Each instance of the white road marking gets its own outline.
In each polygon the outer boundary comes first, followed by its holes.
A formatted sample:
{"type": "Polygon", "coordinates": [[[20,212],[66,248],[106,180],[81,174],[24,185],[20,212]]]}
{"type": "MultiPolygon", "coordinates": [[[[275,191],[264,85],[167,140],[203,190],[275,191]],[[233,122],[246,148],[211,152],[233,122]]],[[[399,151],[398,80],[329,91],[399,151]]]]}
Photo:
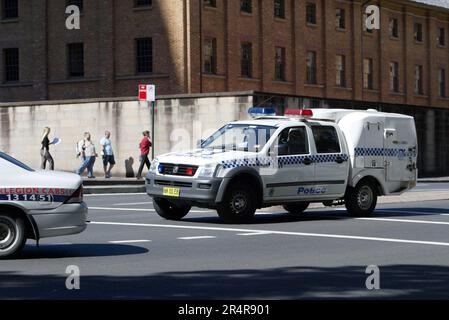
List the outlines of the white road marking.
{"type": "Polygon", "coordinates": [[[135,203],[122,203],[112,204],[115,206],[120,206],[135,205],[142,205],[153,204],[153,202],[137,202],[135,203]]]}
{"type": "Polygon", "coordinates": [[[251,236],[264,235],[268,235],[272,233],[268,232],[252,232],[250,233],[240,233],[236,235],[241,236],[251,236]]]}
{"type": "MultiPolygon", "coordinates": [[[[156,212],[156,210],[154,209],[133,208],[120,208],[100,207],[89,207],[89,210],[93,210],[110,211],[127,211],[146,212],[156,212]]],[[[190,213],[208,213],[215,212],[215,211],[195,210],[191,210],[190,213]]]]}
{"type": "Polygon", "coordinates": [[[380,213],[394,213],[407,214],[426,215],[443,215],[441,216],[449,215],[449,211],[447,214],[441,213],[432,212],[416,211],[398,210],[385,210],[379,209],[375,212],[380,213]]]}
{"type": "Polygon", "coordinates": [[[144,243],[153,242],[150,240],[121,240],[119,241],[110,241],[108,242],[114,244],[118,244],[135,243],[144,243]]]}
{"type": "Polygon", "coordinates": [[[176,239],[181,240],[194,240],[209,239],[213,239],[217,237],[215,236],[196,236],[194,237],[179,237],[176,239]]]}
{"type": "Polygon", "coordinates": [[[396,222],[407,223],[424,224],[428,224],[445,225],[449,225],[449,222],[437,221],[417,220],[405,219],[401,219],[381,218],[355,218],[355,220],[377,221],[388,222],[396,222]]]}
{"type": "Polygon", "coordinates": [[[170,229],[182,229],[197,230],[220,231],[225,231],[239,233],[258,233],[269,232],[270,234],[298,236],[306,237],[325,238],[334,239],[357,240],[371,241],[395,243],[412,244],[442,246],[449,247],[449,243],[447,242],[424,241],[393,238],[368,237],[360,236],[341,235],[331,234],[309,233],[295,232],[281,231],[261,230],[241,229],[229,228],[207,227],[194,226],[172,225],[128,223],[106,222],[91,222],[91,224],[100,225],[128,226],[143,227],[165,228],[170,229]]]}

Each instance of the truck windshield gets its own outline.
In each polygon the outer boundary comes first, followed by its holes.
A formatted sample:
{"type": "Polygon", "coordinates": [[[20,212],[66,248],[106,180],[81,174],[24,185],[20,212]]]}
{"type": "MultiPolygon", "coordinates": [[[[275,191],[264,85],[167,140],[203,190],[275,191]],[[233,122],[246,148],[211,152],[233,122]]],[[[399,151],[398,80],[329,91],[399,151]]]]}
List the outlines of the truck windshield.
{"type": "Polygon", "coordinates": [[[237,124],[229,124],[219,130],[202,143],[202,148],[209,149],[213,149],[230,150],[250,152],[259,152],[266,144],[277,129],[276,127],[259,125],[237,124]]]}
{"type": "Polygon", "coordinates": [[[0,159],[2,159],[11,163],[27,171],[35,171],[23,163],[16,159],[2,152],[0,152],[0,159]]]}

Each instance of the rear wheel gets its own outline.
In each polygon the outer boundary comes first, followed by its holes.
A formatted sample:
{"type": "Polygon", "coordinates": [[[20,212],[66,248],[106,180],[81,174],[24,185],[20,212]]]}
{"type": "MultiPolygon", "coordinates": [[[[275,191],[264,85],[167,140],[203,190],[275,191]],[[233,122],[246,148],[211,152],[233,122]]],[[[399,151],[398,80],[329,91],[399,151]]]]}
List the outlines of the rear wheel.
{"type": "Polygon", "coordinates": [[[363,216],[368,216],[372,214],[377,204],[377,193],[374,185],[367,181],[366,182],[362,181],[354,188],[350,187],[348,189],[345,198],[345,203],[348,213],[352,216],[358,217],[363,216]]]}
{"type": "Polygon", "coordinates": [[[22,218],[10,214],[4,213],[0,213],[0,258],[10,257],[16,254],[21,251],[24,246],[26,242],[26,227],[25,223],[22,218]]]}
{"type": "Polygon", "coordinates": [[[217,210],[218,214],[222,220],[228,223],[246,223],[251,222],[254,217],[256,210],[256,195],[251,185],[246,183],[242,184],[235,184],[229,188],[225,195],[222,203],[218,205],[217,210]]]}
{"type": "Polygon", "coordinates": [[[154,207],[159,216],[165,219],[169,220],[173,220],[175,221],[180,220],[186,216],[189,212],[191,210],[191,206],[177,204],[170,201],[166,199],[162,199],[154,198],[153,203],[154,207]]]}
{"type": "Polygon", "coordinates": [[[308,202],[297,202],[299,203],[295,203],[283,205],[283,207],[289,214],[294,215],[298,215],[303,214],[305,210],[309,207],[310,203],[308,202]]]}

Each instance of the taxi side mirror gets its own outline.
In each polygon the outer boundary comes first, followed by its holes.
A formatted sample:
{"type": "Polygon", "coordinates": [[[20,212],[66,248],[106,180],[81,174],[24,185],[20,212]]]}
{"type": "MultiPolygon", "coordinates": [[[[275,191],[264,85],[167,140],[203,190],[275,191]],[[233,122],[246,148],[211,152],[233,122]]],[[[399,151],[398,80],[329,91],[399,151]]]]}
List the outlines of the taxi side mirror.
{"type": "Polygon", "coordinates": [[[202,146],[205,141],[204,139],[201,139],[197,141],[197,146],[198,148],[202,148],[202,146]]]}

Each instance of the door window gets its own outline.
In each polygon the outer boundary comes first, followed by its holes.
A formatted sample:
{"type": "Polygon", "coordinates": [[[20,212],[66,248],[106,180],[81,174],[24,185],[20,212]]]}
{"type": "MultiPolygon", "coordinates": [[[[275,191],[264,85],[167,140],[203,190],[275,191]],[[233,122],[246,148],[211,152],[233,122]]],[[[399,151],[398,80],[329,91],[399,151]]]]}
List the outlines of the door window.
{"type": "Polygon", "coordinates": [[[337,132],[335,128],[330,126],[312,126],[312,130],[318,154],[336,153],[340,153],[341,149],[337,132]]]}
{"type": "Polygon", "coordinates": [[[278,149],[278,156],[296,155],[300,155],[309,154],[309,147],[306,129],[305,127],[297,127],[295,128],[288,128],[282,131],[279,136],[278,149]]]}

